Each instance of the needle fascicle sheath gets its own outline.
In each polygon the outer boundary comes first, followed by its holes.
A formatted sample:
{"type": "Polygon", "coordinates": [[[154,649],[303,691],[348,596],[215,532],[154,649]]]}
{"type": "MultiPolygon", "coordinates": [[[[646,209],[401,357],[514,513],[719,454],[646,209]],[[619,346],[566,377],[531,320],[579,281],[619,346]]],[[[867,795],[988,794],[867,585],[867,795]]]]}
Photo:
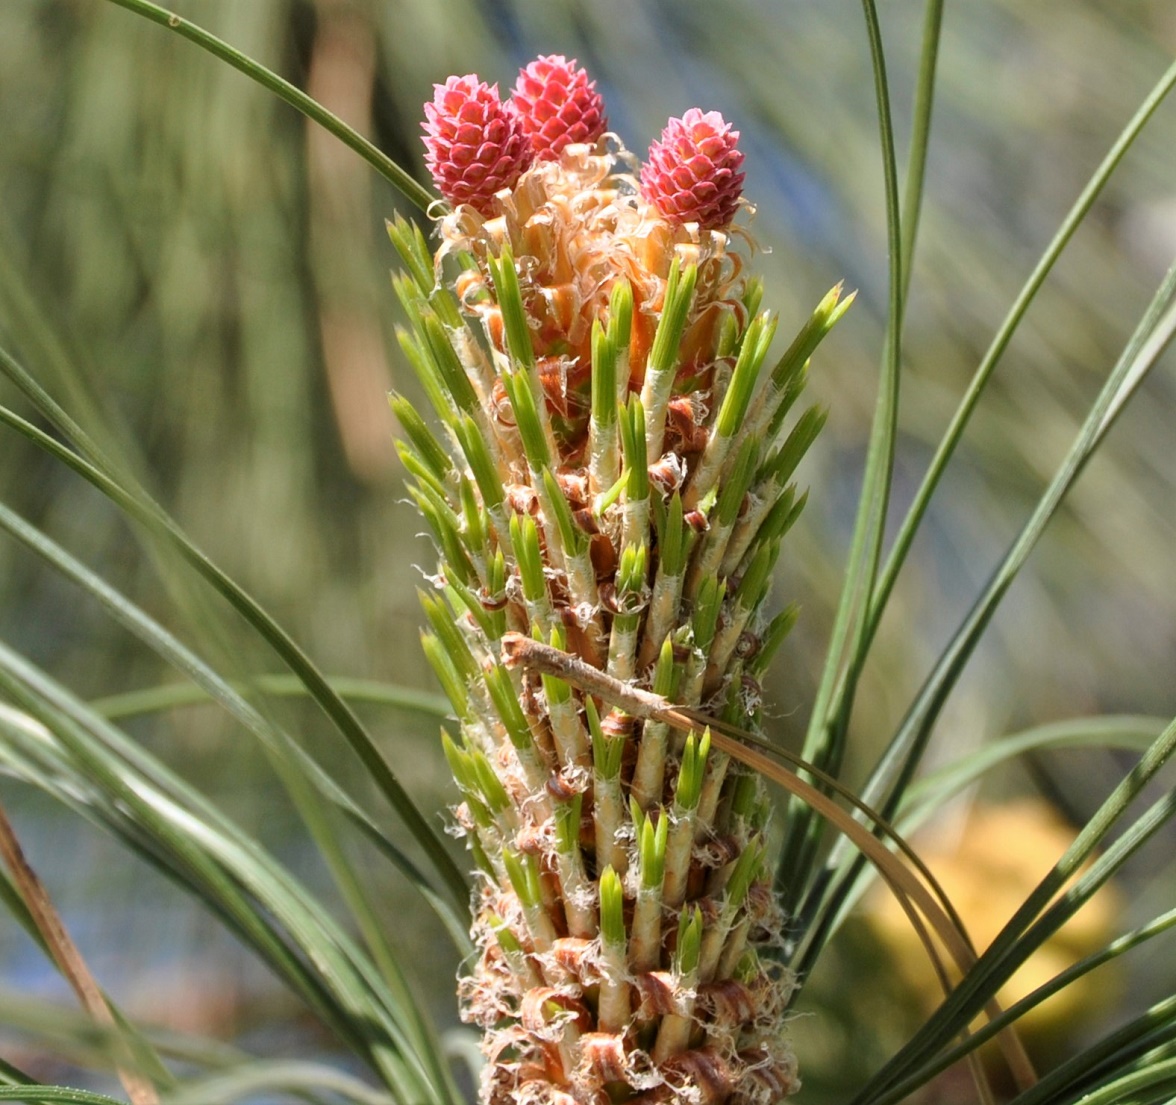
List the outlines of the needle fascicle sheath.
{"type": "Polygon", "coordinates": [[[649,606],[649,611],[638,660],[640,669],[645,669],[654,661],[677,620],[682,590],[685,564],[689,546],[684,518],[684,509],[680,493],[675,491],[665,509],[658,512],[658,565],[649,606]]]}
{"type": "Polygon", "coordinates": [[[679,347],[693,299],[697,275],[697,268],[690,264],[683,270],[676,257],[672,263],[666,288],[664,304],[646,369],[641,398],[644,415],[644,437],[647,455],[657,458],[662,454],[667,406],[678,368],[679,347]]]}
{"type": "Polygon", "coordinates": [[[685,499],[686,509],[693,509],[701,498],[710,492],[718,482],[734,440],[744,433],[743,424],[758,381],[758,376],[776,329],[776,322],[766,315],[753,319],[745,333],[733,373],[702,456],[691,478],[685,499]]]}
{"type": "MultiPolygon", "coordinates": [[[[541,677],[558,761],[565,768],[587,768],[591,761],[589,738],[579,715],[579,711],[571,688],[567,682],[547,673],[542,673],[541,677]]],[[[562,628],[557,625],[551,630],[550,647],[565,651],[566,641],[562,628]]]]}
{"type": "MultiPolygon", "coordinates": [[[[660,803],[662,798],[669,727],[664,721],[646,720],[643,724],[637,759],[630,789],[631,796],[644,811],[660,803]]],[[[672,641],[667,637],[664,642],[654,670],[652,692],[668,701],[672,699],[675,672],[672,641]]]]}
{"type": "Polygon", "coordinates": [[[687,736],[681,759],[674,801],[668,813],[670,827],[667,840],[663,896],[666,907],[677,909],[684,903],[695,832],[695,815],[698,810],[711,740],[710,730],[706,729],[700,740],[693,732],[687,736]]]}
{"type": "Polygon", "coordinates": [[[653,1061],[660,1063],[686,1050],[694,1023],[692,1016],[698,979],[702,935],[704,926],[701,910],[696,904],[683,909],[680,916],[672,970],[676,985],[678,1009],[662,1017],[652,1054],[653,1061]]]}
{"type": "Polygon", "coordinates": [[[627,936],[624,919],[624,897],[621,879],[612,866],[606,866],[601,873],[598,884],[602,968],[598,1012],[599,1026],[603,1032],[618,1033],[624,1030],[630,1019],[630,994],[627,979],[627,936]]]}
{"type": "Polygon", "coordinates": [[[645,816],[638,807],[631,811],[637,838],[638,859],[635,901],[629,945],[629,960],[633,972],[646,972],[658,968],[661,952],[661,920],[663,905],[663,889],[669,822],[663,810],[654,823],[654,816],[645,816]]]}
{"type": "Polygon", "coordinates": [[[627,852],[619,837],[624,809],[620,775],[624,746],[624,736],[606,734],[592,697],[585,697],[585,714],[592,743],[594,795],[593,811],[595,850],[598,865],[609,865],[619,874],[624,874],[627,869],[627,852]]]}

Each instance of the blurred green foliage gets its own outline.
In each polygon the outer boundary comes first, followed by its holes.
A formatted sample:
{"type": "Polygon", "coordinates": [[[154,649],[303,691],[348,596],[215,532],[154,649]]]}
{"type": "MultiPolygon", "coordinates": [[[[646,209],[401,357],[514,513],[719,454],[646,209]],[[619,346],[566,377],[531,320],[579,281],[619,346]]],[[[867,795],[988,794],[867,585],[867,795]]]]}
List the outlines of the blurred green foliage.
{"type": "MultiPolygon", "coordinates": [[[[398,198],[351,154],[245,78],[171,34],[98,0],[5,0],[0,7],[0,338],[132,467],[212,557],[255,594],[329,671],[431,688],[417,642],[416,565],[432,561],[413,508],[402,500],[386,390],[418,395],[392,334],[397,315],[386,274],[396,261],[381,228],[398,198]]],[[[821,352],[811,389],[833,412],[804,474],[814,489],[779,590],[806,608],[766,690],[786,738],[802,731],[837,593],[873,398],[886,280],[884,215],[867,44],[852,0],[644,0],[385,0],[199,0],[174,7],[294,81],[422,176],[418,121],[433,82],[469,70],[509,88],[517,68],[539,52],[577,55],[599,81],[619,136],[637,152],[686,106],[716,107],[743,130],[758,268],[789,332],[837,279],[862,289],[858,304],[821,352]]],[[[904,505],[996,325],[1082,184],[1176,48],[1176,17],[1168,0],[1000,0],[947,6],[923,225],[910,304],[896,498],[904,505]]],[[[1176,248],[1176,105],[1165,104],[1066,253],[1006,355],[899,586],[856,715],[862,741],[886,732],[1044,484],[1176,248]]],[[[1019,725],[1103,710],[1176,712],[1176,379],[1168,366],[1144,386],[1023,575],[955,698],[944,727],[957,750],[1019,725]]],[[[0,542],[0,634],[88,697],[157,683],[158,665],[23,550],[0,542]]],[[[14,435],[0,435],[2,495],[169,625],[201,632],[168,568],[147,557],[113,509],[14,435]]],[[[177,712],[138,730],[273,841],[289,822],[256,754],[224,720],[202,710],[177,712]]],[[[437,815],[450,797],[433,722],[385,712],[374,715],[406,780],[437,815]]],[[[901,135],[910,109],[921,4],[896,0],[882,12],[901,135]]],[[[1080,814],[1102,794],[1106,763],[1093,755],[1038,763],[1038,779],[1080,814]]],[[[443,1017],[455,962],[421,963],[443,1017]]],[[[271,663],[242,641],[233,643],[242,672],[271,663]]],[[[406,926],[404,940],[426,942],[427,931],[406,926]]],[[[5,382],[0,400],[27,409],[5,382]]],[[[299,719],[313,748],[317,721],[299,719]]]]}

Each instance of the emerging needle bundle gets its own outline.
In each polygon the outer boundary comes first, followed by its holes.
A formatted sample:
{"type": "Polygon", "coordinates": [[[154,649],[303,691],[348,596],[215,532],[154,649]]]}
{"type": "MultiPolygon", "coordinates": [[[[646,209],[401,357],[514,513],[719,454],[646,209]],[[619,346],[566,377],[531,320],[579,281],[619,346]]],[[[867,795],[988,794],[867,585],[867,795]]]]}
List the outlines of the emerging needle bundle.
{"type": "Polygon", "coordinates": [[[483,1102],[774,1102],[799,1085],[781,1023],[793,982],[770,958],[784,920],[772,897],[764,851],[769,805],[760,778],[711,748],[707,731],[685,734],[628,715],[617,701],[524,663],[509,643],[523,633],[594,666],[622,686],[641,687],[745,729],[757,726],[760,677],[796,617],[792,606],[768,618],[765,601],[781,542],[804,505],[791,476],[825,417],[812,407],[786,428],[814,349],[849,304],[834,288],[772,369],[763,369],[776,326],[736,247],[748,238],[730,225],[742,205],[739,138],[717,113],[692,110],[669,123],[641,168],[610,134],[596,88],[573,60],[540,57],[522,72],[510,103],[472,75],[439,84],[425,124],[429,168],[446,201],[436,256],[416,228],[399,221],[389,230],[408,271],[394,282],[412,327],[399,338],[442,427],[436,434],[404,397],[393,397],[412,494],[433,531],[442,562],[423,601],[431,628],[422,644],[461,721],[460,739],[441,737],[463,799],[456,816],[480,870],[473,932],[480,955],[461,987],[463,1015],[484,1030],[483,1102]]]}

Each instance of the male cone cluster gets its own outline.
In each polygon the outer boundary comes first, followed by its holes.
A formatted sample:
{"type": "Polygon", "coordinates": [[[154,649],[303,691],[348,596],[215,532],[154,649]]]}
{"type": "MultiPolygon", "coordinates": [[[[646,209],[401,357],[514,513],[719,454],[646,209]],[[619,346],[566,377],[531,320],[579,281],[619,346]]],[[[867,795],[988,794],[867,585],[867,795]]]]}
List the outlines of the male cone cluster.
{"type": "Polygon", "coordinates": [[[764,369],[777,321],[760,309],[762,285],[745,273],[746,234],[730,226],[742,207],[739,137],[717,113],[692,110],[669,124],[642,166],[610,135],[597,89],[575,62],[553,55],[526,66],[508,103],[475,76],[449,78],[425,110],[426,161],[443,198],[436,251],[405,221],[389,228],[407,271],[394,282],[411,324],[399,339],[440,424],[432,429],[405,398],[393,397],[413,497],[433,530],[441,561],[423,602],[430,626],[423,647],[452,702],[461,734],[441,738],[462,797],[455,816],[479,869],[473,933],[479,954],[460,986],[463,1017],[484,1030],[483,1103],[689,1102],[770,1105],[799,1085],[782,1023],[794,980],[771,959],[783,927],[765,861],[770,805],[760,778],[712,748],[706,730],[687,734],[627,715],[617,701],[521,663],[509,643],[523,633],[598,669],[617,685],[643,688],[747,730],[758,726],[760,676],[796,616],[791,606],[769,617],[767,594],[782,540],[804,505],[791,476],[824,419],[815,407],[793,419],[811,353],[850,301],[830,291],[774,368],[764,369]]]}

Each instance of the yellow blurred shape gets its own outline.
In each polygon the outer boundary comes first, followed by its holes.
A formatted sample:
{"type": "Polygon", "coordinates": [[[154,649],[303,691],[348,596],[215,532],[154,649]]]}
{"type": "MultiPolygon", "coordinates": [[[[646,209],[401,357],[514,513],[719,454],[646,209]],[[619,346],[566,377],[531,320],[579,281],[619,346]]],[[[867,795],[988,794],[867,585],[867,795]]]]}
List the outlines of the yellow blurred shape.
{"type": "MultiPolygon", "coordinates": [[[[999,805],[977,804],[970,812],[961,834],[949,845],[923,842],[917,849],[959,913],[978,952],[985,949],[1071,843],[1075,833],[1050,806],[1039,799],[1023,799],[999,805]]],[[[1006,1008],[1110,940],[1121,903],[1113,887],[1105,886],[1029,958],[1001,991],[998,999],[1006,1008]]],[[[928,1012],[944,999],[920,940],[893,896],[881,889],[871,894],[866,903],[868,925],[892,954],[895,967],[928,1012]]],[[[1108,1002],[1107,966],[1081,978],[1028,1013],[1018,1025],[1030,1035],[1050,1035],[1091,1014],[1108,1002]]]]}

